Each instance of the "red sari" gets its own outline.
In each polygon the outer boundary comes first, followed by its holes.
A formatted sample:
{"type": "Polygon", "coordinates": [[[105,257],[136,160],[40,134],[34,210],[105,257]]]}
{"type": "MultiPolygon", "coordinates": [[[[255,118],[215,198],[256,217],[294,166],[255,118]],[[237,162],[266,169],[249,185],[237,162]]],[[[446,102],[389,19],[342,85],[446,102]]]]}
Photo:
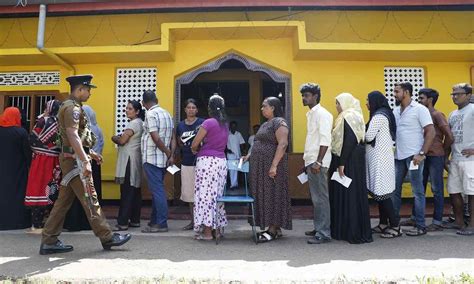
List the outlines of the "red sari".
{"type": "Polygon", "coordinates": [[[58,129],[57,117],[43,117],[39,118],[30,136],[31,143],[31,147],[33,151],[33,159],[30,168],[25,199],[25,206],[45,206],[52,205],[57,197],[60,183],[61,175],[59,164],[59,157],[60,149],[56,144],[58,129]]]}

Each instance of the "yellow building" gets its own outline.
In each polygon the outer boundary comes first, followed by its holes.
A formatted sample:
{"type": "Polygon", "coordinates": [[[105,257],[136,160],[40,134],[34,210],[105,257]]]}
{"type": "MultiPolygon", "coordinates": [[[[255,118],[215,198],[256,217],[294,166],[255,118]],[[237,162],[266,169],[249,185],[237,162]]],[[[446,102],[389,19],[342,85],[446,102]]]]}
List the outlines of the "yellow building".
{"type": "MultiPolygon", "coordinates": [[[[436,107],[447,114],[455,108],[449,96],[453,83],[472,82],[474,54],[474,28],[473,1],[464,0],[364,1],[214,1],[91,1],[84,3],[80,1],[56,0],[47,7],[44,39],[37,38],[40,6],[34,1],[25,7],[0,6],[0,112],[5,106],[14,105],[26,110],[30,123],[42,110],[42,103],[51,96],[67,97],[68,86],[64,78],[72,74],[92,73],[97,87],[88,103],[94,108],[106,139],[102,172],[105,199],[118,199],[119,189],[113,182],[115,170],[116,150],[109,138],[123,128],[125,101],[131,98],[139,98],[145,89],[156,89],[161,106],[169,110],[178,122],[181,117],[181,102],[188,97],[197,97],[203,100],[217,91],[228,100],[230,118],[238,120],[243,134],[247,135],[251,126],[261,122],[260,104],[264,96],[280,96],[285,102],[287,118],[291,124],[291,169],[300,165],[306,129],[306,110],[300,100],[299,85],[308,81],[320,83],[322,91],[322,103],[330,112],[336,113],[334,97],[342,92],[351,92],[364,103],[370,90],[382,90],[391,99],[394,82],[411,81],[417,90],[424,86],[437,89],[441,95],[436,107]]],[[[292,174],[290,181],[293,198],[305,198],[308,192],[296,183],[292,174]]],[[[168,186],[173,191],[173,183],[168,181],[168,186]]]]}

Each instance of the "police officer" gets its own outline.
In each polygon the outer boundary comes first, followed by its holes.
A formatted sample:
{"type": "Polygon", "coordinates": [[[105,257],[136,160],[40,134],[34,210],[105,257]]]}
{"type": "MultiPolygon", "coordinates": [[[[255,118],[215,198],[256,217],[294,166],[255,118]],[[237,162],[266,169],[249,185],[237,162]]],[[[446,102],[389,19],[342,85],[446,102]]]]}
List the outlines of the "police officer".
{"type": "Polygon", "coordinates": [[[91,82],[93,75],[79,75],[66,78],[71,88],[70,98],[63,103],[58,113],[59,125],[59,131],[61,143],[60,165],[63,177],[58,197],[43,229],[40,253],[42,255],[73,251],[73,246],[63,244],[58,238],[62,230],[66,214],[76,196],[80,201],[94,233],[100,240],[104,249],[108,250],[112,247],[122,245],[130,240],[131,234],[122,235],[112,232],[101,210],[92,181],[90,158],[95,159],[100,165],[103,156],[92,151],[91,149],[96,139],[89,128],[86,116],[82,108],[82,103],[88,100],[91,94],[90,89],[95,87],[91,82]]]}

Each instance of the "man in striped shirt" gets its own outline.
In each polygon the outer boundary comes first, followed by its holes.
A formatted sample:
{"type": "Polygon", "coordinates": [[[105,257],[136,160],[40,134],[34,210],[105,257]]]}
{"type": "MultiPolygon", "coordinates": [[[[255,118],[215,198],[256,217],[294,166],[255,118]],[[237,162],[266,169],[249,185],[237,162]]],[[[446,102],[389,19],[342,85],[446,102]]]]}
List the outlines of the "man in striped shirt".
{"type": "Polygon", "coordinates": [[[173,122],[170,113],[159,106],[157,97],[153,91],[149,90],[144,92],[142,101],[143,105],[147,110],[144,125],[144,130],[141,142],[143,168],[147,177],[149,190],[152,192],[152,212],[150,224],[141,232],[148,233],[168,232],[168,227],[167,222],[168,214],[167,199],[164,184],[164,177],[167,166],[174,164],[175,141],[175,137],[173,129],[173,122]]]}

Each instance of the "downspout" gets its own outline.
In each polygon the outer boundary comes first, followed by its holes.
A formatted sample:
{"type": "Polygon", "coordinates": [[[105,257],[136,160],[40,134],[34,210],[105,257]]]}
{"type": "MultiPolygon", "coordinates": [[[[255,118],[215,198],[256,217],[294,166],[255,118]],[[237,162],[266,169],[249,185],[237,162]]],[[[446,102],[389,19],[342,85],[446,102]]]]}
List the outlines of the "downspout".
{"type": "Polygon", "coordinates": [[[75,68],[70,64],[56,54],[44,47],[44,39],[46,19],[46,15],[47,7],[45,4],[41,4],[39,10],[38,32],[37,35],[37,49],[42,53],[64,67],[69,70],[71,74],[69,75],[74,75],[76,72],[75,68]]]}

